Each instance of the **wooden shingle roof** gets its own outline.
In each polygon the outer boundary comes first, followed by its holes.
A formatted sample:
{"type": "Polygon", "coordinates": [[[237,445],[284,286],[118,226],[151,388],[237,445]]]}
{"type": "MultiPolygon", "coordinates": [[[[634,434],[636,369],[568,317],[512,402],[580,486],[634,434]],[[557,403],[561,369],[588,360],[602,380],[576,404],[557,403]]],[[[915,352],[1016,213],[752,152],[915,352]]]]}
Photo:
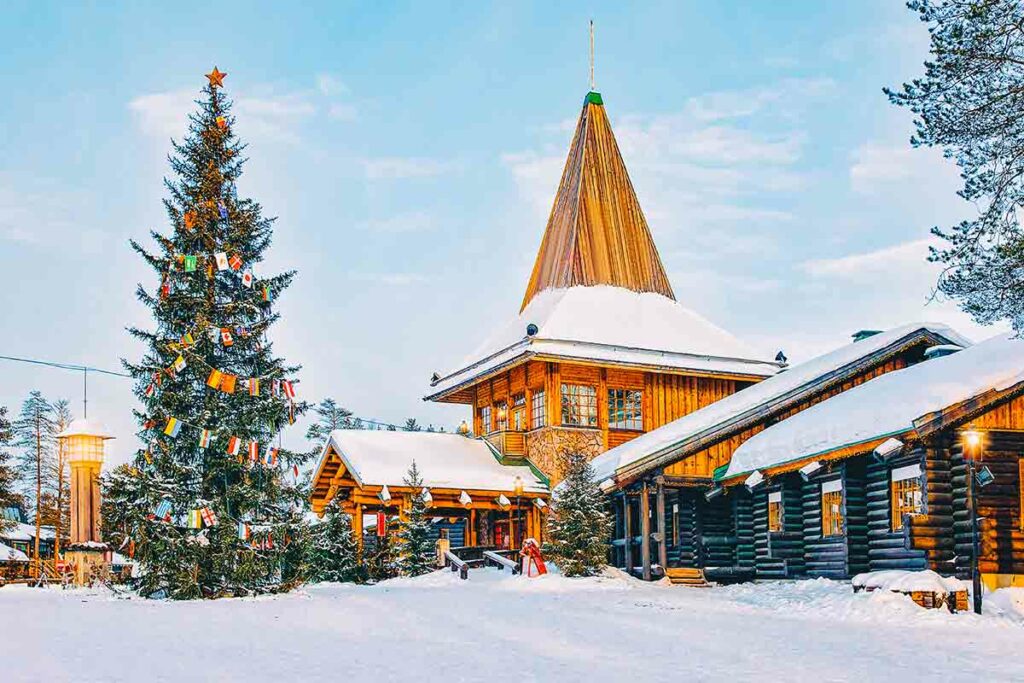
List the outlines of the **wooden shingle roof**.
{"type": "Polygon", "coordinates": [[[612,285],[640,292],[654,292],[676,300],[626,169],[599,94],[591,91],[586,97],[538,255],[524,296],[522,311],[539,292],[552,288],[564,288],[580,285],[612,285]]]}

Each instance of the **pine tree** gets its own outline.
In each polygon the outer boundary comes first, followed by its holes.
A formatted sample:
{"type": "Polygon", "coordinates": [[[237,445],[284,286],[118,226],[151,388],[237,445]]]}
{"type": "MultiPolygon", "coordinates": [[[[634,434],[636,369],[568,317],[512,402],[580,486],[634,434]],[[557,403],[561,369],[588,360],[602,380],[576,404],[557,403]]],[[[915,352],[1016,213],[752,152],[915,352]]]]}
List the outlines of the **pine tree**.
{"type": "MultiPolygon", "coordinates": [[[[52,454],[49,471],[44,474],[44,491],[40,508],[40,515],[43,525],[52,526],[55,532],[55,541],[54,554],[58,555],[69,534],[70,506],[70,470],[64,441],[54,438],[52,442],[52,454]]],[[[69,402],[65,399],[59,399],[52,404],[52,416],[54,433],[58,434],[68,428],[73,419],[69,402]]]]}
{"type": "Polygon", "coordinates": [[[394,578],[400,574],[400,561],[396,538],[396,524],[393,518],[387,518],[384,527],[384,536],[365,540],[367,547],[364,551],[364,561],[367,578],[374,583],[394,578]]]}
{"type": "MultiPolygon", "coordinates": [[[[6,450],[13,442],[14,436],[12,425],[7,415],[7,406],[0,406],[0,512],[9,507],[18,506],[23,504],[22,496],[17,492],[17,480],[15,471],[8,463],[11,454],[6,450]]],[[[9,522],[0,513],[0,531],[4,531],[14,524],[9,522]]]]}
{"type": "Polygon", "coordinates": [[[409,418],[404,422],[403,430],[409,432],[417,432],[422,430],[422,427],[420,426],[415,418],[409,418]]]}
{"type": "Polygon", "coordinates": [[[332,398],[325,398],[311,410],[316,416],[316,421],[308,427],[305,437],[314,443],[315,447],[320,447],[332,431],[340,429],[353,429],[353,413],[341,406],[332,398]]]}
{"type": "Polygon", "coordinates": [[[22,451],[18,464],[18,470],[26,497],[30,501],[29,514],[35,521],[35,539],[33,549],[33,558],[38,560],[40,549],[40,529],[42,525],[43,497],[48,488],[48,478],[53,466],[53,447],[57,431],[52,415],[52,406],[39,391],[32,391],[29,396],[23,403],[20,415],[12,425],[17,445],[22,451]]]}
{"type": "Polygon", "coordinates": [[[934,227],[932,232],[946,242],[941,248],[932,249],[930,259],[944,265],[938,284],[939,291],[959,301],[963,309],[983,325],[1008,318],[1019,333],[1024,328],[1024,232],[1020,220],[1024,204],[1024,119],[1019,115],[1024,104],[1024,5],[1018,0],[912,0],[906,4],[928,27],[931,44],[923,75],[897,89],[884,89],[891,102],[916,114],[911,145],[943,148],[945,156],[956,160],[964,184],[958,194],[978,210],[978,216],[949,227],[934,227]]]}
{"type": "Polygon", "coordinates": [[[279,318],[272,303],[292,282],[295,271],[272,275],[258,270],[272,239],[273,219],[264,218],[259,203],[239,196],[236,187],[244,163],[229,99],[223,94],[222,74],[215,69],[201,95],[183,143],[173,142],[169,160],[174,177],[165,181],[169,233],[151,232],[158,249],[152,252],[133,239],[131,246],[155,272],[160,282],[156,293],[139,284],[136,297],[153,312],[154,328],[129,330],[148,350],[138,362],[123,362],[136,381],[138,435],[147,446],[136,458],[133,467],[108,483],[110,526],[134,544],[135,556],[144,569],[138,588],[143,595],[184,599],[270,592],[287,589],[296,573],[287,563],[302,553],[288,552],[288,542],[302,534],[303,491],[293,481],[291,469],[309,456],[280,449],[276,464],[266,460],[283,427],[304,411],[305,403],[294,403],[291,379],[299,368],[274,355],[267,331],[279,318]],[[217,522],[198,531],[188,526],[189,511],[209,509],[217,522]],[[165,499],[172,510],[163,520],[153,514],[165,499]],[[255,463],[247,456],[252,443],[256,449],[255,463]]]}
{"type": "Polygon", "coordinates": [[[324,519],[310,528],[307,549],[307,577],[310,582],[358,582],[364,579],[358,545],[351,527],[352,521],[350,515],[344,514],[335,498],[326,508],[324,519]]]}
{"type": "Polygon", "coordinates": [[[400,562],[402,573],[408,576],[416,576],[427,573],[433,570],[434,543],[430,540],[430,519],[427,513],[427,504],[422,494],[423,482],[414,460],[404,481],[405,486],[410,487],[412,491],[408,498],[408,506],[406,510],[405,519],[401,522],[398,537],[401,544],[400,555],[400,562]]]}
{"type": "Polygon", "coordinates": [[[552,499],[551,512],[548,517],[546,551],[565,576],[591,576],[599,572],[606,563],[608,544],[611,532],[611,520],[604,508],[605,498],[598,487],[591,465],[584,454],[568,452],[560,456],[560,470],[565,478],[552,499]]]}

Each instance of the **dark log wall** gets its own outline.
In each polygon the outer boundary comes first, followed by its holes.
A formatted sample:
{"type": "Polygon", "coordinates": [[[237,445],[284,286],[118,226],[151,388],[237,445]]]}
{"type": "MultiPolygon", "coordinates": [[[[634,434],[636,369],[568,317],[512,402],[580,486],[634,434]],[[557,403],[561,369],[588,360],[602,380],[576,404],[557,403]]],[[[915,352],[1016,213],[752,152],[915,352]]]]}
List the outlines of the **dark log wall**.
{"type": "Polygon", "coordinates": [[[866,489],[866,464],[861,457],[835,464],[803,483],[802,492],[805,565],[807,576],[843,579],[867,570],[868,564],[868,536],[866,489]],[[843,495],[844,534],[836,536],[822,537],[821,498],[821,484],[840,477],[844,480],[843,495]]]}
{"type": "MultiPolygon", "coordinates": [[[[1024,448],[1024,432],[1010,431],[986,431],[981,464],[988,467],[995,476],[995,481],[978,491],[979,526],[981,541],[979,568],[983,574],[1024,574],[1024,534],[1021,530],[1021,500],[1020,463],[1024,448]]],[[[966,467],[958,438],[950,449],[952,465],[953,523],[956,558],[955,563],[957,576],[969,580],[972,553],[971,529],[966,467]]]]}
{"type": "Polygon", "coordinates": [[[798,473],[789,473],[773,481],[772,485],[754,496],[754,528],[756,555],[756,578],[771,579],[795,578],[804,575],[804,544],[802,480],[798,473]],[[768,533],[768,495],[776,491],[781,492],[783,509],[782,532],[768,533]]]}
{"type": "Polygon", "coordinates": [[[906,529],[893,531],[892,520],[891,473],[894,468],[918,464],[925,470],[924,447],[919,447],[887,462],[882,462],[871,456],[862,456],[866,461],[866,489],[869,549],[869,569],[873,571],[890,569],[919,570],[928,568],[927,558],[924,552],[909,547],[906,529]]]}
{"type": "MultiPolygon", "coordinates": [[[[931,569],[944,575],[953,575],[955,557],[953,531],[952,463],[949,449],[943,443],[926,447],[918,447],[910,454],[911,462],[923,462],[925,481],[925,514],[909,517],[903,531],[907,560],[914,559],[911,565],[899,568],[931,569]]],[[[891,568],[884,564],[877,565],[872,557],[872,569],[891,568]]],[[[887,509],[887,521],[891,519],[891,504],[887,509]]]]}

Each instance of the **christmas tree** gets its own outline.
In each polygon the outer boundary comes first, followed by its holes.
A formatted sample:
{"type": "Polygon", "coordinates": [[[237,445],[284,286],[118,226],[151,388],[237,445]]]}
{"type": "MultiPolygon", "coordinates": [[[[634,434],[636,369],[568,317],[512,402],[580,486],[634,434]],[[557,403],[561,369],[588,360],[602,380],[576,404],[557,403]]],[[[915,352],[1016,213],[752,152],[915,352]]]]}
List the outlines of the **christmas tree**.
{"type": "MultiPolygon", "coordinates": [[[[8,463],[10,456],[9,452],[4,449],[12,443],[13,433],[11,422],[8,418],[6,406],[0,406],[0,509],[22,504],[22,499],[16,490],[16,474],[14,470],[8,463]]],[[[5,531],[7,527],[12,525],[0,514],[0,531],[5,531]]]]}
{"type": "Polygon", "coordinates": [[[393,578],[399,575],[399,559],[397,550],[395,522],[393,518],[386,518],[384,526],[384,535],[373,539],[366,539],[367,547],[364,552],[365,567],[368,580],[377,582],[393,578]]]}
{"type": "Polygon", "coordinates": [[[548,519],[546,551],[566,576],[593,576],[606,564],[608,545],[611,532],[611,520],[604,508],[605,500],[598,486],[588,459],[584,454],[570,452],[562,455],[560,465],[564,480],[556,490],[548,519]]]}
{"type": "Polygon", "coordinates": [[[153,312],[155,328],[129,330],[148,349],[140,361],[123,363],[136,380],[136,394],[142,405],[136,413],[145,445],[130,468],[119,471],[108,480],[109,543],[132,546],[143,571],[138,588],[143,595],[182,599],[261,593],[288,589],[299,574],[294,560],[303,554],[286,547],[302,533],[303,491],[297,486],[298,466],[306,456],[279,448],[281,430],[306,408],[295,400],[294,375],[298,369],[275,356],[267,332],[279,318],[273,302],[292,281],[295,271],[271,275],[258,269],[271,242],[273,220],[262,216],[260,204],[238,195],[236,184],[242,172],[244,147],[235,136],[231,104],[223,92],[224,73],[214,68],[191,117],[185,141],[172,144],[170,163],[174,177],[164,181],[169,195],[164,201],[171,230],[150,233],[158,248],[152,252],[134,240],[131,244],[157,275],[158,290],[154,293],[139,284],[136,297],[153,312]]]}
{"type": "Polygon", "coordinates": [[[340,506],[335,498],[327,507],[324,520],[310,528],[307,549],[307,567],[306,574],[309,581],[314,582],[334,581],[339,582],[353,582],[362,581],[364,577],[360,559],[359,549],[351,527],[351,517],[341,511],[340,506]]]}
{"type": "Polygon", "coordinates": [[[427,573],[433,570],[434,543],[430,540],[430,519],[427,515],[427,494],[423,489],[423,482],[414,460],[404,481],[405,486],[412,488],[404,520],[400,523],[399,540],[401,544],[400,564],[402,573],[408,576],[416,576],[427,573]]]}

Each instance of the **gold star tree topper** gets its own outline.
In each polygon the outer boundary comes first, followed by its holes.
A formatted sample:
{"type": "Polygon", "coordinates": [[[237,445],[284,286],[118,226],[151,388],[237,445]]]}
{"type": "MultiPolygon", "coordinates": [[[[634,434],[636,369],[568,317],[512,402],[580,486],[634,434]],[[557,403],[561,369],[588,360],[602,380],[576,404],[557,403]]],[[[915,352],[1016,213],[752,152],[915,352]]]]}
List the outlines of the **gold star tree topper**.
{"type": "Polygon", "coordinates": [[[216,66],[215,66],[211,73],[204,75],[208,78],[210,87],[223,87],[223,80],[228,74],[224,72],[220,72],[216,66]]]}

